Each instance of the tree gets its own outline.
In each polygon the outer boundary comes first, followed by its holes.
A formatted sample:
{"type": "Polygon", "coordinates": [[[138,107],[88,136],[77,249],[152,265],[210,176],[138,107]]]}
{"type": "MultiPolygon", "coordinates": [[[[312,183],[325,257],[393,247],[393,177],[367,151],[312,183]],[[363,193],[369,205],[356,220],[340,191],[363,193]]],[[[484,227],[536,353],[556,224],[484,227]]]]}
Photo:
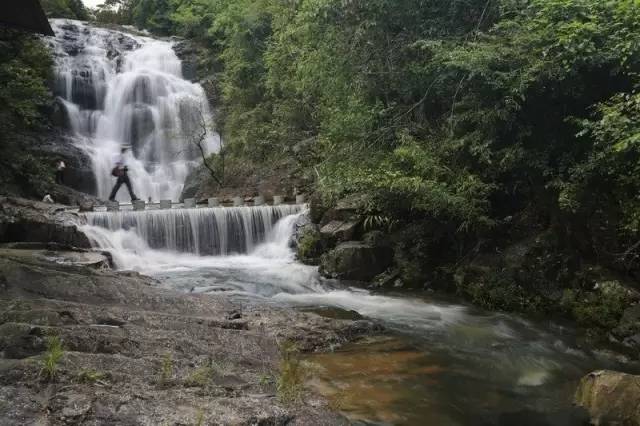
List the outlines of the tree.
{"type": "Polygon", "coordinates": [[[185,141],[187,145],[187,149],[191,147],[196,149],[202,161],[203,166],[207,169],[212,179],[220,186],[224,186],[225,168],[225,155],[222,137],[220,137],[220,151],[216,154],[207,153],[207,145],[208,135],[210,131],[208,121],[205,116],[202,108],[197,108],[194,114],[192,114],[190,122],[185,124],[188,130],[184,136],[185,141]]]}

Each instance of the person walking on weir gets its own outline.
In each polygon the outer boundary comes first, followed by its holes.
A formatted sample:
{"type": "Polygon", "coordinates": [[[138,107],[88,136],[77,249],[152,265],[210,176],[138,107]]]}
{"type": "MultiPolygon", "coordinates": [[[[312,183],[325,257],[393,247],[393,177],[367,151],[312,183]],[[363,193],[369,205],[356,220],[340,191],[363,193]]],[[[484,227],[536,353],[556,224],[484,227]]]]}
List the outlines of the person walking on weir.
{"type": "Polygon", "coordinates": [[[126,157],[127,147],[122,147],[120,155],[116,156],[115,165],[112,171],[112,175],[118,178],[109,197],[109,201],[115,201],[115,197],[122,184],[125,184],[127,188],[132,201],[132,202],[138,200],[138,199],[134,193],[132,187],[128,174],[128,168],[126,165],[126,157]]]}

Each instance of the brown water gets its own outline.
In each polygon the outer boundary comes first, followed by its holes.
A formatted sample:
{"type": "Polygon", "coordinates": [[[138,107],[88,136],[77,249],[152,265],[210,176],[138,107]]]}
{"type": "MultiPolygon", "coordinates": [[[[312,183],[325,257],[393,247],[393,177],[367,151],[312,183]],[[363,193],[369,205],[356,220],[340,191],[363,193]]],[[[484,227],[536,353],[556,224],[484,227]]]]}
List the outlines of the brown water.
{"type": "Polygon", "coordinates": [[[613,354],[580,349],[573,330],[547,324],[537,324],[502,315],[469,310],[464,321],[437,331],[397,327],[385,335],[371,338],[347,345],[334,352],[309,355],[308,360],[314,367],[308,385],[328,398],[332,407],[340,411],[355,424],[398,425],[582,425],[588,420],[586,413],[571,403],[579,378],[593,369],[606,368],[637,369],[630,364],[620,364],[613,354]]]}

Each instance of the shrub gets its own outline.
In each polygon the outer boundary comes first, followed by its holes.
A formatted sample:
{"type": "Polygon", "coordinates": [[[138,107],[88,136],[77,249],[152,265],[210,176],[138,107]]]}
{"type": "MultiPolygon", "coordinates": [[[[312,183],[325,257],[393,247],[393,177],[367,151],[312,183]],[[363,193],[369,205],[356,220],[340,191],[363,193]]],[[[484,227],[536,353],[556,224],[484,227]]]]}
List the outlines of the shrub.
{"type": "Polygon", "coordinates": [[[566,289],[563,294],[562,305],[566,312],[570,314],[583,327],[609,330],[617,326],[619,322],[625,307],[629,304],[627,296],[623,292],[609,291],[583,291],[572,289],[566,289]]]}

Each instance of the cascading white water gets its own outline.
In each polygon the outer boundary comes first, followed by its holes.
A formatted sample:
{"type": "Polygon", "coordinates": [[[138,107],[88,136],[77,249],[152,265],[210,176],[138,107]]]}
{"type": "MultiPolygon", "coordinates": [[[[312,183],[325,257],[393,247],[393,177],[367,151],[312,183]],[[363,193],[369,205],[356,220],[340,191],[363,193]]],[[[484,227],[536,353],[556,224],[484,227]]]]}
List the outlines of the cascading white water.
{"type": "MultiPolygon", "coordinates": [[[[180,62],[172,48],[172,43],[110,30],[96,28],[77,21],[55,19],[51,21],[56,36],[51,41],[54,52],[56,85],[55,92],[65,106],[71,131],[78,139],[77,143],[91,158],[96,181],[96,195],[104,200],[108,197],[114,182],[110,172],[122,145],[132,146],[127,160],[136,195],[141,198],[178,200],[190,167],[198,158],[197,148],[192,142],[201,133],[203,124],[209,128],[204,145],[207,152],[218,150],[219,139],[210,129],[210,113],[205,93],[201,86],[183,79],[180,62]]],[[[117,196],[118,200],[126,200],[129,196],[123,188],[117,196]]]]}
{"type": "Polygon", "coordinates": [[[220,290],[252,297],[262,297],[295,305],[327,305],[364,313],[372,317],[402,322],[408,319],[427,328],[452,324],[464,317],[465,308],[458,306],[439,306],[389,297],[373,295],[364,290],[334,289],[331,284],[322,282],[316,268],[298,263],[289,244],[297,221],[305,213],[303,205],[282,205],[278,206],[205,208],[84,213],[88,224],[80,227],[96,248],[110,251],[117,266],[121,269],[133,269],[160,277],[169,273],[173,288],[180,280],[179,275],[184,273],[185,283],[191,290],[203,292],[220,290]],[[198,277],[203,273],[207,276],[202,282],[198,277]]]}
{"type": "MultiPolygon", "coordinates": [[[[85,213],[89,224],[114,231],[130,229],[151,248],[205,255],[226,255],[234,253],[249,253],[259,244],[265,241],[266,237],[271,234],[279,219],[296,214],[302,210],[303,205],[283,205],[279,206],[203,208],[85,213]]],[[[285,238],[289,238],[291,230],[287,229],[285,238]]],[[[283,238],[282,230],[275,238],[283,238]]]]}

